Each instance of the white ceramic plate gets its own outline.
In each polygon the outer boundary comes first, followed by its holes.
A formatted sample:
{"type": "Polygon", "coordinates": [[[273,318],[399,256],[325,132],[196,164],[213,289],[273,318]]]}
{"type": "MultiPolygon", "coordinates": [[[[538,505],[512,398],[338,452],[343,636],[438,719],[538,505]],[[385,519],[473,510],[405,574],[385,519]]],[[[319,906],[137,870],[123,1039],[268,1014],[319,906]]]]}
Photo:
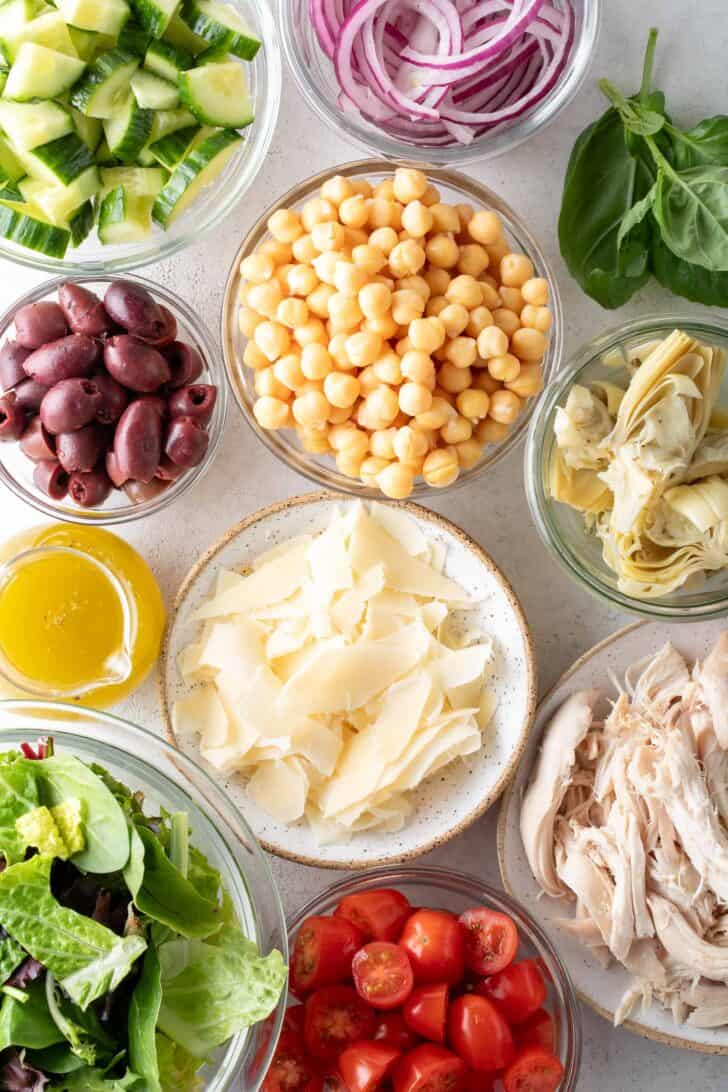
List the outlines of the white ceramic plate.
{"type": "MultiPolygon", "coordinates": [[[[565,914],[564,903],[541,895],[529,867],[520,835],[519,820],[521,799],[528,782],[544,728],[564,700],[576,690],[595,687],[609,695],[615,692],[610,676],[623,677],[627,668],[671,641],[690,663],[705,656],[726,626],[726,621],[716,620],[687,626],[658,622],[639,622],[620,631],[593,648],[580,658],[540,703],[535,723],[516,776],[509,786],[501,806],[498,833],[498,855],[503,883],[509,894],[527,907],[548,934],[560,953],[580,997],[610,1021],[630,982],[629,974],[618,965],[603,970],[582,944],[554,925],[554,919],[565,914]]],[[[638,1009],[623,1026],[640,1035],[674,1046],[709,1053],[728,1053],[728,1029],[702,1029],[676,1025],[669,1013],[656,1003],[644,1012],[638,1009]]]]}
{"type": "MultiPolygon", "coordinates": [[[[344,843],[320,846],[306,823],[284,827],[248,800],[242,781],[232,776],[223,782],[266,850],[304,864],[350,869],[403,861],[423,853],[457,835],[495,802],[511,775],[524,748],[535,710],[536,692],[535,666],[531,636],[520,606],[508,582],[489,557],[464,532],[434,513],[410,503],[403,506],[429,539],[443,544],[447,551],[444,572],[482,602],[480,622],[496,644],[497,667],[492,685],[498,704],[481,751],[442,770],[413,794],[415,810],[402,831],[393,833],[360,832],[344,843]]],[[[190,621],[191,615],[210,594],[220,568],[245,569],[258,556],[276,544],[305,532],[323,530],[330,522],[333,507],[356,503],[332,494],[310,494],[273,505],[241,521],[204,555],[183,581],[170,618],[159,664],[160,698],[167,731],[171,738],[170,709],[186,690],[177,668],[179,652],[196,637],[198,626],[190,621]]],[[[184,744],[197,761],[202,761],[194,745],[184,744]]],[[[216,780],[225,776],[215,770],[216,780]]]]}

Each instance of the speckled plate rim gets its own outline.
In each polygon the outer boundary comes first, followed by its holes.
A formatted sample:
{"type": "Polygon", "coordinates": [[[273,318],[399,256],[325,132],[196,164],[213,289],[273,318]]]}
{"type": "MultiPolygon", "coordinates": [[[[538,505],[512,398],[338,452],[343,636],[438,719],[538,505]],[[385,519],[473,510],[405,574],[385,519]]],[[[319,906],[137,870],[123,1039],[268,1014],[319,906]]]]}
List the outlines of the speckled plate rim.
{"type": "MultiPolygon", "coordinates": [[[[435,836],[419,847],[404,853],[362,860],[331,861],[292,852],[261,837],[258,841],[266,851],[294,863],[338,871],[360,870],[398,864],[415,859],[445,844],[465,831],[495,804],[513,777],[525,749],[536,714],[538,689],[536,656],[533,638],[522,606],[510,582],[488,553],[468,534],[448,519],[418,504],[403,500],[397,507],[455,537],[480,563],[497,582],[507,599],[522,638],[527,671],[525,690],[526,713],[517,740],[501,775],[482,801],[453,827],[435,836]]],[[[171,637],[177,617],[192,587],[205,569],[227,545],[251,526],[266,520],[289,508],[324,502],[337,503],[353,503],[355,499],[327,491],[299,495],[273,503],[248,515],[230,528],[201,556],[184,577],[169,611],[156,672],[157,688],[165,735],[172,745],[179,746],[173,730],[165,683],[168,674],[171,637]]]]}
{"type": "MultiPolygon", "coordinates": [[[[566,684],[584,666],[606,649],[628,635],[643,627],[660,622],[665,623],[666,619],[641,619],[621,628],[584,652],[561,676],[543,696],[539,702],[534,720],[536,720],[540,711],[559,689],[566,684]]],[[[648,1027],[628,1018],[618,1026],[642,1038],[675,1048],[710,1055],[728,1055],[728,1045],[722,1046],[699,1043],[676,1034],[669,1034],[648,1027]]],[[[497,852],[500,875],[506,893],[512,898],[518,898],[510,883],[506,867],[505,842],[507,817],[516,783],[512,779],[505,789],[499,812],[497,828],[497,852]]],[[[614,1013],[601,1005],[592,997],[577,986],[571,979],[578,999],[613,1025],[614,1013]]]]}

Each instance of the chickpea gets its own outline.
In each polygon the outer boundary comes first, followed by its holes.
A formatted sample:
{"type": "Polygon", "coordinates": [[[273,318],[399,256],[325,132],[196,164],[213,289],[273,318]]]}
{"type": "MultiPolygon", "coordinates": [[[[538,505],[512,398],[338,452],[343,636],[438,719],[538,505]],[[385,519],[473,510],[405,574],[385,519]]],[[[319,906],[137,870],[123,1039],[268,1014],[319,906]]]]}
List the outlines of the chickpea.
{"type": "Polygon", "coordinates": [[[346,345],[347,354],[355,367],[363,368],[373,364],[381,355],[383,346],[381,338],[370,332],[358,332],[351,335],[348,339],[346,345]]]}
{"type": "Polygon", "coordinates": [[[338,368],[344,370],[350,370],[353,366],[346,352],[346,343],[348,339],[348,335],[343,332],[334,336],[329,340],[328,349],[338,368]]]}
{"type": "Polygon", "coordinates": [[[293,250],[291,244],[273,239],[269,239],[260,246],[259,253],[270,257],[276,266],[288,264],[292,262],[293,258],[293,250]]]}
{"type": "Polygon", "coordinates": [[[291,353],[279,359],[273,366],[273,372],[276,379],[291,391],[297,390],[305,383],[306,379],[301,367],[301,359],[296,353],[291,353]]]}
{"type": "Polygon", "coordinates": [[[498,288],[495,283],[491,283],[491,279],[481,278],[480,280],[482,299],[482,305],[492,311],[502,306],[502,300],[498,288]]]}
{"type": "Polygon", "coordinates": [[[374,187],[373,193],[373,197],[389,201],[393,201],[396,199],[394,189],[394,182],[392,177],[383,180],[374,187]]]}
{"type": "Polygon", "coordinates": [[[408,329],[408,337],[416,350],[420,350],[428,354],[442,347],[446,339],[446,332],[444,323],[437,317],[418,318],[411,322],[408,329]]]}
{"type": "Polygon", "coordinates": [[[493,244],[486,247],[489,255],[490,265],[494,270],[499,269],[502,259],[511,253],[511,249],[509,244],[504,237],[502,239],[493,244]]]}
{"type": "Polygon", "coordinates": [[[361,323],[363,316],[356,297],[337,292],[329,299],[329,317],[339,330],[353,330],[361,323]]]}
{"type": "Polygon", "coordinates": [[[431,431],[438,430],[444,426],[450,418],[454,416],[456,412],[452,405],[442,397],[437,394],[433,399],[430,409],[424,413],[416,416],[413,421],[413,425],[419,430],[426,431],[431,431]]]}
{"type": "Polygon", "coordinates": [[[400,364],[402,376],[412,382],[420,384],[434,390],[435,380],[435,368],[431,357],[422,350],[410,350],[402,356],[400,364]]]}
{"type": "Polygon", "coordinates": [[[346,243],[346,237],[345,228],[337,222],[325,222],[312,225],[311,238],[314,246],[322,253],[342,250],[346,243]]]}
{"type": "Polygon", "coordinates": [[[313,198],[305,203],[301,212],[301,221],[306,232],[311,233],[312,229],[316,224],[337,221],[338,215],[338,211],[335,205],[331,202],[322,198],[313,198]]]}
{"type": "Polygon", "coordinates": [[[391,227],[387,226],[374,229],[368,239],[370,245],[379,250],[388,258],[392,251],[399,241],[397,232],[391,227]]]}
{"type": "Polygon", "coordinates": [[[411,495],[414,485],[414,474],[412,468],[400,463],[391,463],[377,475],[377,483],[382,492],[387,496],[393,499],[403,499],[411,495]]]}
{"type": "Polygon", "coordinates": [[[303,265],[299,265],[294,267],[288,272],[287,281],[290,293],[295,296],[306,297],[315,290],[319,283],[319,278],[314,267],[303,265]]]}
{"type": "Polygon", "coordinates": [[[456,400],[457,409],[463,417],[471,420],[475,420],[485,418],[488,414],[490,402],[490,398],[487,392],[472,388],[468,388],[460,393],[456,400]]]}
{"type": "Polygon", "coordinates": [[[477,358],[477,343],[474,338],[462,337],[455,337],[445,347],[445,356],[447,361],[461,369],[470,368],[475,362],[477,358]]]}
{"type": "Polygon", "coordinates": [[[375,319],[387,314],[391,307],[392,295],[391,291],[386,285],[377,283],[368,283],[363,285],[358,294],[359,306],[364,316],[368,319],[375,319]]]}
{"type": "Polygon", "coordinates": [[[432,183],[428,182],[426,190],[421,199],[423,204],[429,208],[433,205],[441,202],[441,194],[438,188],[432,183]]]}
{"type": "Polygon", "coordinates": [[[454,207],[458,213],[459,221],[459,234],[466,234],[467,227],[474,215],[474,209],[470,204],[464,203],[459,203],[454,207]]]}
{"type": "Polygon", "coordinates": [[[371,332],[379,335],[384,341],[395,337],[398,333],[400,327],[391,314],[387,314],[377,318],[367,319],[363,327],[371,332]]]}
{"type": "Polygon", "coordinates": [[[441,488],[452,484],[457,478],[459,474],[459,465],[456,451],[451,447],[435,449],[425,458],[422,472],[424,480],[430,485],[436,488],[441,488]]]}
{"type": "Polygon", "coordinates": [[[460,248],[460,254],[457,268],[460,274],[469,275],[477,279],[488,267],[489,263],[489,257],[485,248],[478,244],[468,244],[460,248]]]}
{"type": "Polygon", "coordinates": [[[346,240],[344,250],[350,252],[356,246],[368,244],[370,236],[368,230],[364,228],[358,229],[348,226],[345,230],[345,238],[346,240]]]}
{"type": "Polygon", "coordinates": [[[392,386],[398,386],[402,381],[403,376],[400,358],[394,351],[389,351],[376,360],[373,366],[374,373],[378,379],[382,382],[392,386]]]}
{"type": "Polygon", "coordinates": [[[465,331],[468,336],[478,339],[482,331],[493,324],[492,312],[486,307],[481,305],[470,312],[469,321],[465,331]]]}
{"type": "Polygon", "coordinates": [[[419,275],[411,275],[399,279],[395,282],[397,291],[402,291],[406,290],[413,291],[420,295],[426,304],[430,297],[431,291],[425,279],[419,275]]]}
{"type": "Polygon", "coordinates": [[[278,322],[287,327],[294,329],[303,325],[308,321],[309,315],[309,308],[307,302],[299,298],[288,298],[280,301],[275,313],[275,317],[278,322]]]}
{"type": "Polygon", "coordinates": [[[297,432],[302,448],[308,453],[321,455],[331,453],[331,448],[328,441],[327,433],[324,429],[316,428],[305,428],[298,425],[297,432]]]}
{"type": "Polygon", "coordinates": [[[506,384],[507,389],[511,391],[523,399],[535,396],[543,389],[543,379],[541,369],[538,364],[523,364],[516,379],[506,384]]]}
{"type": "Polygon", "coordinates": [[[513,333],[511,337],[511,348],[514,354],[520,359],[527,362],[536,362],[542,359],[548,346],[548,341],[544,334],[537,330],[529,328],[521,328],[513,333]]]}
{"type": "Polygon", "coordinates": [[[461,368],[449,362],[445,362],[439,369],[437,378],[440,386],[447,392],[453,394],[458,394],[465,390],[472,385],[472,373],[469,367],[461,368]]]}
{"type": "Polygon", "coordinates": [[[370,435],[370,452],[376,457],[388,460],[395,459],[394,444],[394,439],[397,434],[397,430],[391,427],[387,429],[375,431],[370,435]]]}
{"type": "Polygon", "coordinates": [[[406,205],[402,213],[402,227],[414,238],[422,238],[433,229],[434,219],[432,212],[420,201],[413,201],[406,205]]]}
{"type": "Polygon", "coordinates": [[[272,214],[267,223],[268,229],[275,240],[284,243],[292,243],[304,233],[300,218],[293,210],[282,208],[277,210],[272,214]]]}
{"type": "Polygon", "coordinates": [[[358,379],[353,376],[347,375],[337,372],[332,372],[324,378],[324,394],[331,405],[338,408],[349,409],[354,405],[360,394],[361,387],[358,379]]]}
{"type": "Polygon", "coordinates": [[[327,348],[322,344],[314,342],[304,346],[301,354],[301,370],[306,379],[316,381],[324,379],[333,369],[334,363],[327,348]]]}
{"type": "Polygon", "coordinates": [[[359,429],[349,421],[348,423],[331,427],[328,434],[329,442],[333,450],[346,452],[352,456],[358,456],[363,459],[369,450],[369,437],[367,433],[359,429]]]}
{"type": "Polygon", "coordinates": [[[354,248],[352,252],[352,259],[355,264],[371,276],[380,272],[387,264],[387,259],[383,253],[375,247],[370,244],[364,244],[354,248]]]}
{"type": "Polygon", "coordinates": [[[288,425],[290,411],[287,402],[271,396],[263,396],[256,400],[253,407],[253,413],[259,425],[266,430],[275,430],[284,428],[288,425]]]}
{"type": "Polygon", "coordinates": [[[377,476],[388,466],[387,459],[373,456],[369,456],[360,463],[359,475],[363,483],[372,488],[378,488],[377,476]]]}
{"type": "Polygon", "coordinates": [[[473,388],[479,390],[485,391],[489,395],[498,390],[502,389],[503,385],[500,381],[494,379],[486,368],[478,371],[473,380],[473,388]]]}
{"type": "Polygon", "coordinates": [[[484,445],[501,442],[510,433],[510,425],[498,422],[489,417],[489,418],[479,423],[475,431],[476,439],[484,445]]]}
{"type": "Polygon", "coordinates": [[[449,419],[440,431],[441,438],[448,444],[455,444],[463,442],[471,438],[473,429],[472,422],[462,415],[457,415],[449,419]]]}
{"type": "Polygon", "coordinates": [[[351,453],[347,451],[337,453],[335,461],[338,470],[347,477],[354,478],[358,478],[360,474],[360,469],[364,460],[360,455],[351,453]]]}
{"type": "Polygon", "coordinates": [[[460,228],[460,220],[456,209],[452,206],[440,203],[430,206],[430,212],[433,218],[433,226],[434,230],[440,233],[457,233],[460,228]]]}
{"type": "Polygon", "coordinates": [[[480,357],[487,360],[492,357],[503,356],[508,352],[509,344],[509,339],[507,334],[499,327],[495,325],[489,325],[482,330],[478,337],[477,345],[480,357]]]}
{"type": "Polygon", "coordinates": [[[319,254],[310,234],[303,234],[293,244],[291,248],[291,259],[301,264],[310,265],[319,254]]]}
{"type": "Polygon", "coordinates": [[[267,368],[270,364],[269,360],[261,351],[252,339],[247,342],[243,355],[243,363],[248,367],[256,371],[267,368]]]}
{"type": "Polygon", "coordinates": [[[331,286],[322,282],[307,298],[307,305],[311,313],[320,318],[324,319],[328,319],[328,302],[336,290],[331,286]]]}
{"type": "Polygon", "coordinates": [[[443,324],[448,338],[455,338],[461,335],[468,325],[470,318],[468,309],[460,303],[448,303],[446,307],[440,312],[438,317],[443,324]]]}
{"type": "Polygon", "coordinates": [[[548,332],[552,324],[553,317],[549,307],[526,304],[523,309],[520,315],[521,326],[538,330],[544,333],[548,332]]]}
{"type": "Polygon", "coordinates": [[[472,276],[463,274],[456,277],[451,281],[445,293],[447,299],[452,303],[459,304],[470,310],[482,305],[482,292],[479,282],[472,276]]]}
{"type": "Polygon", "coordinates": [[[250,286],[247,297],[248,303],[253,310],[270,319],[275,318],[278,306],[282,299],[283,293],[276,279],[259,284],[254,284],[250,286]]]}
{"type": "Polygon", "coordinates": [[[481,210],[475,213],[468,223],[468,232],[471,238],[476,242],[486,246],[494,245],[503,237],[503,229],[501,220],[497,213],[485,210],[481,210]]]}
{"type": "Polygon", "coordinates": [[[334,285],[338,293],[350,297],[356,297],[367,282],[367,275],[364,270],[350,262],[338,261],[334,273],[334,285]]]}
{"type": "Polygon", "coordinates": [[[253,253],[247,257],[241,262],[240,269],[240,273],[244,280],[257,284],[270,280],[274,273],[276,267],[273,261],[269,256],[259,253],[253,253]]]}
{"type": "Polygon", "coordinates": [[[422,246],[412,238],[397,244],[389,254],[389,266],[392,273],[395,277],[404,277],[419,273],[426,261],[426,253],[422,246]]]}
{"type": "Polygon", "coordinates": [[[519,288],[534,277],[533,265],[529,258],[521,254],[509,253],[502,258],[500,265],[500,275],[501,281],[504,286],[519,288]]]}
{"type": "Polygon", "coordinates": [[[324,345],[328,343],[328,338],[327,331],[321,319],[314,317],[310,317],[306,323],[294,330],[294,337],[299,346],[303,347],[314,342],[318,342],[324,345]]]}
{"type": "Polygon", "coordinates": [[[321,197],[337,206],[341,206],[342,202],[351,197],[354,192],[348,179],[341,175],[336,175],[326,180],[321,187],[321,197]]]}
{"type": "Polygon", "coordinates": [[[428,185],[428,181],[424,173],[418,170],[410,168],[398,168],[395,172],[393,182],[393,194],[396,199],[404,204],[419,200],[425,195],[428,185]]]}
{"type": "Polygon", "coordinates": [[[263,317],[249,307],[241,307],[238,312],[238,324],[240,332],[248,338],[252,338],[257,327],[263,321],[263,317]]]}
{"type": "Polygon", "coordinates": [[[368,395],[364,403],[367,415],[372,421],[381,422],[382,427],[387,427],[394,421],[399,409],[397,395],[391,388],[381,385],[368,395]]]}
{"type": "Polygon", "coordinates": [[[394,431],[392,442],[393,456],[406,465],[411,465],[417,462],[425,456],[428,450],[428,441],[425,433],[410,426],[405,426],[394,431]]]}
{"type": "Polygon", "coordinates": [[[481,461],[483,450],[483,445],[476,438],[472,438],[460,443],[456,444],[456,450],[460,467],[465,470],[470,469],[477,465],[481,461]]]}
{"type": "Polygon", "coordinates": [[[322,392],[310,391],[296,397],[293,402],[292,409],[293,415],[297,422],[306,428],[314,428],[318,426],[322,426],[326,423],[330,407],[328,401],[322,392]]]}
{"type": "Polygon", "coordinates": [[[451,306],[445,296],[434,296],[429,299],[425,309],[425,313],[427,317],[439,317],[446,308],[451,306]]]}
{"type": "Polygon", "coordinates": [[[408,290],[393,292],[392,297],[392,316],[399,325],[408,326],[415,319],[421,316],[425,307],[425,302],[419,294],[408,290]]]}
{"type": "Polygon", "coordinates": [[[399,408],[411,418],[428,411],[432,404],[432,392],[423,384],[412,382],[406,382],[399,389],[399,408]]]}
{"type": "Polygon", "coordinates": [[[509,338],[520,328],[520,323],[519,316],[514,312],[506,308],[500,308],[494,309],[493,314],[494,324],[504,331],[509,338]]]}
{"type": "Polygon", "coordinates": [[[291,393],[289,389],[276,378],[273,367],[269,366],[255,372],[254,387],[257,395],[273,397],[285,402],[289,400],[291,393]]]}
{"type": "Polygon", "coordinates": [[[514,393],[509,390],[502,390],[496,392],[492,395],[489,416],[498,423],[510,425],[515,421],[521,411],[522,405],[521,399],[514,393]]]}
{"type": "Polygon", "coordinates": [[[269,361],[273,362],[288,352],[290,345],[290,332],[279,323],[272,321],[265,321],[257,326],[254,335],[254,341],[258,348],[269,361]]]}
{"type": "Polygon", "coordinates": [[[374,197],[368,204],[368,215],[367,222],[370,229],[375,230],[380,228],[389,227],[398,230],[401,222],[401,206],[390,200],[380,197],[374,197]]]}
{"type": "Polygon", "coordinates": [[[493,379],[503,382],[511,382],[519,376],[521,367],[520,360],[511,353],[507,353],[503,355],[490,358],[488,362],[488,371],[493,379]]]}
{"type": "Polygon", "coordinates": [[[430,237],[426,244],[426,256],[431,265],[437,268],[448,269],[456,266],[459,258],[459,247],[453,238],[445,234],[437,234],[430,237]]]}
{"type": "Polygon", "coordinates": [[[354,193],[359,194],[367,198],[372,196],[373,188],[370,182],[364,178],[351,178],[350,181],[354,193]]]}
{"type": "Polygon", "coordinates": [[[380,387],[382,382],[379,378],[373,365],[362,369],[358,373],[358,377],[362,397],[365,397],[380,387]]]}
{"type": "Polygon", "coordinates": [[[549,300],[549,287],[546,278],[532,277],[521,285],[521,290],[523,298],[526,303],[537,307],[546,306],[549,300]]]}
{"type": "Polygon", "coordinates": [[[330,405],[328,417],[327,419],[329,423],[334,425],[343,423],[351,419],[354,407],[335,407],[330,405]]]}
{"type": "Polygon", "coordinates": [[[408,337],[403,337],[395,343],[395,350],[399,356],[403,356],[408,352],[412,350],[412,345],[408,337]]]}

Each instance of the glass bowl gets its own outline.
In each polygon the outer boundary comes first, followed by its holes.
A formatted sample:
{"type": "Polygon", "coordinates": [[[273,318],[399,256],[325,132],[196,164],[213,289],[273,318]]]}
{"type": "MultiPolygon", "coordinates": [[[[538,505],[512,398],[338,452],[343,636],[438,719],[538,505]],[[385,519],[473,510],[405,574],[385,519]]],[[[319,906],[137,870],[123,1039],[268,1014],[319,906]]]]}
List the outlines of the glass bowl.
{"type": "MultiPolygon", "coordinates": [[[[554,420],[557,407],[564,404],[570,389],[575,382],[588,384],[596,380],[614,379],[615,368],[603,362],[612,354],[627,351],[651,339],[662,339],[678,328],[695,337],[728,350],[728,322],[673,314],[646,316],[610,329],[578,350],[543,397],[533,418],[525,451],[525,487],[532,516],[544,544],[575,581],[612,606],[643,616],[681,621],[702,620],[724,614],[728,608],[728,571],[711,574],[698,589],[683,589],[657,600],[641,600],[625,594],[618,589],[616,576],[603,560],[600,540],[586,531],[582,515],[565,504],[553,500],[549,486],[549,470],[555,445],[554,420]]],[[[718,404],[728,406],[728,378],[723,378],[718,404]]]]}
{"type": "MultiPolygon", "coordinates": [[[[174,314],[178,324],[178,338],[197,348],[206,364],[206,369],[201,378],[218,386],[218,397],[208,429],[210,440],[204,459],[155,497],[137,504],[129,502],[123,490],[114,490],[100,509],[83,509],[67,498],[56,502],[38,489],[33,480],[34,463],[24,456],[17,443],[0,443],[0,481],[21,499],[47,516],[79,524],[114,525],[138,519],[161,511],[192,487],[205,473],[214,459],[222,438],[227,411],[228,394],[219,357],[219,350],[212,335],[193,308],[166,288],[142,277],[125,277],[127,281],[141,285],[174,314]]],[[[48,299],[56,300],[58,287],[70,281],[81,285],[103,297],[106,288],[115,278],[107,274],[88,277],[78,276],[58,278],[44,282],[18,299],[0,315],[0,344],[13,334],[15,313],[26,304],[48,299]]]]}
{"type": "Polygon", "coordinates": [[[55,259],[18,245],[6,239],[0,239],[0,256],[39,270],[82,274],[119,273],[167,258],[200,239],[203,234],[223,222],[249,189],[261,169],[270,146],[278,117],[282,86],[282,65],[276,24],[266,0],[225,0],[235,8],[263,43],[253,61],[244,61],[255,117],[253,124],[243,131],[243,144],[213,184],[204,189],[188,210],[166,231],[154,225],[149,237],[139,242],[108,246],[101,245],[95,232],[78,248],[70,247],[64,259],[55,259]]]}
{"type": "MultiPolygon", "coordinates": [[[[222,315],[222,340],[226,372],[236,401],[247,422],[264,444],[288,466],[310,480],[326,488],[372,499],[382,499],[381,492],[341,473],[331,457],[310,454],[301,448],[293,429],[273,431],[263,429],[254,417],[253,406],[257,397],[254,387],[254,372],[241,362],[247,338],[239,331],[237,318],[241,262],[270,237],[266,224],[272,213],[279,207],[298,209],[317,192],[328,178],[339,175],[352,179],[367,179],[375,184],[392,175],[393,165],[383,160],[362,160],[326,170],[291,189],[265,211],[243,241],[234,259],[226,286],[222,315]]],[[[542,362],[544,389],[559,370],[563,346],[563,327],[561,303],[557,282],[541,248],[518,215],[498,195],[473,179],[442,168],[429,168],[428,177],[440,189],[444,202],[467,203],[498,212],[514,249],[527,255],[532,261],[537,274],[548,281],[553,322],[547,351],[542,362]]],[[[441,494],[467,484],[495,465],[517,445],[525,433],[539,395],[528,400],[525,409],[503,441],[488,446],[481,461],[472,468],[462,471],[454,483],[435,492],[441,494]]],[[[432,496],[435,490],[420,479],[415,484],[411,498],[432,496]]]]}
{"type": "Polygon", "coordinates": [[[309,0],[278,0],[278,14],[285,56],[300,91],[314,112],[332,128],[369,151],[388,158],[460,167],[475,161],[494,158],[512,149],[549,124],[572,99],[582,84],[596,46],[601,14],[601,0],[572,0],[575,18],[575,36],[565,72],[548,95],[538,104],[512,123],[500,126],[465,145],[454,141],[445,145],[428,145],[422,136],[391,135],[365,118],[356,110],[343,112],[339,105],[340,87],[331,61],[320,46],[309,11],[309,0]]]}
{"type": "Polygon", "coordinates": [[[575,1092],[579,1075],[582,1046],[581,1020],[577,1001],[569,975],[556,950],[540,927],[522,906],[503,893],[483,883],[476,876],[447,869],[422,866],[380,868],[334,884],[309,902],[288,919],[288,939],[291,950],[298,930],[305,919],[314,915],[330,915],[344,896],[381,887],[398,889],[406,895],[413,907],[433,907],[448,910],[458,914],[471,907],[481,905],[509,915],[515,922],[519,930],[520,942],[517,959],[531,958],[540,960],[549,993],[543,1006],[553,1014],[556,1031],[555,1051],[566,1071],[558,1092],[575,1092]]]}
{"type": "MultiPolygon", "coordinates": [[[[4,701],[0,703],[0,741],[4,749],[11,749],[25,741],[33,743],[39,735],[53,735],[58,751],[72,753],[84,762],[98,762],[131,788],[142,791],[153,815],[155,806],[189,813],[192,841],[220,872],[244,933],[265,953],[276,947],[287,961],[288,955],[284,913],[267,861],[246,823],[225,794],[195,763],[151,732],[118,717],[65,704],[35,701],[4,701]]],[[[234,1087],[256,1092],[260,1087],[279,1035],[285,1009],[285,994],[269,1020],[236,1035],[226,1046],[221,1047],[202,1072],[205,1092],[223,1092],[234,1087]]]]}

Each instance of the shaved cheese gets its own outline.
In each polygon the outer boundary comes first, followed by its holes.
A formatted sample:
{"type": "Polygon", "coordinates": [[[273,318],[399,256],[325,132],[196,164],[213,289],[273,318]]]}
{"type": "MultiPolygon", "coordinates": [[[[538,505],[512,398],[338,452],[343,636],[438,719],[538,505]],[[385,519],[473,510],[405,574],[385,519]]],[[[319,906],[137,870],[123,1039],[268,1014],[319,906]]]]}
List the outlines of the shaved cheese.
{"type": "Polygon", "coordinates": [[[204,747],[222,747],[229,739],[229,721],[223,705],[215,689],[209,686],[197,689],[175,704],[173,711],[173,731],[181,738],[200,737],[204,747]]]}
{"type": "Polygon", "coordinates": [[[286,599],[302,586],[308,575],[306,556],[308,544],[300,541],[294,548],[247,576],[239,578],[237,582],[205,604],[193,616],[193,621],[244,613],[286,599]]]}
{"type": "Polygon", "coordinates": [[[371,518],[376,523],[410,555],[427,559],[429,555],[429,548],[427,538],[417,523],[397,507],[378,503],[374,503],[371,508],[371,518]]]}
{"type": "Polygon", "coordinates": [[[281,823],[295,822],[303,816],[308,787],[307,779],[300,763],[295,758],[274,762],[262,762],[247,784],[247,792],[251,799],[281,823]]]}
{"type": "Polygon", "coordinates": [[[276,544],[253,560],[251,568],[255,571],[290,552],[293,548],[302,545],[307,546],[312,540],[312,535],[308,534],[303,534],[290,539],[288,539],[276,544]]]}
{"type": "Polygon", "coordinates": [[[351,564],[348,555],[344,519],[339,515],[325,531],[314,539],[307,548],[306,554],[314,584],[318,593],[324,595],[352,587],[353,579],[351,564]]]}
{"type": "Polygon", "coordinates": [[[332,607],[330,611],[331,620],[336,628],[344,633],[360,623],[367,602],[383,590],[385,586],[385,573],[383,565],[376,565],[362,574],[353,587],[343,593],[339,599],[332,607]]]}

